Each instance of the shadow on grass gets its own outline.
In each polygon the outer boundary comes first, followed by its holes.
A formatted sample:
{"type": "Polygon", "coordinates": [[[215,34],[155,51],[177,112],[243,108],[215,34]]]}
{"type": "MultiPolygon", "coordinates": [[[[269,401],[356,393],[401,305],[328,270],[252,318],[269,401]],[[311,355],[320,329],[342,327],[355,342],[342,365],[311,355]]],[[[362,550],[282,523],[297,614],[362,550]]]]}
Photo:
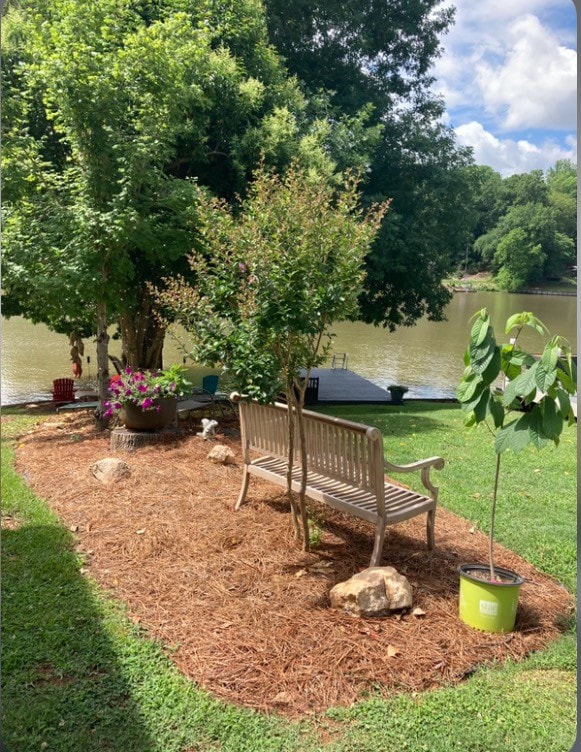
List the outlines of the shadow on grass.
{"type": "Polygon", "coordinates": [[[80,561],[74,551],[68,531],[56,525],[41,525],[2,530],[2,670],[3,740],[8,751],[31,752],[45,748],[68,752],[146,752],[158,749],[149,738],[114,650],[102,626],[104,615],[100,612],[87,582],[79,571],[80,561]]]}

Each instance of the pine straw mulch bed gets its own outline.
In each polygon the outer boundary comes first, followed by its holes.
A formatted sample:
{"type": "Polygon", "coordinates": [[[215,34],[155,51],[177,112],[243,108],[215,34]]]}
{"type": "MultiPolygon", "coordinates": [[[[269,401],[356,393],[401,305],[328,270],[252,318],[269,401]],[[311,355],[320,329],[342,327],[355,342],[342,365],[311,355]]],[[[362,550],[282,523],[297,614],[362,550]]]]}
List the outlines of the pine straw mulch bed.
{"type": "MultiPolygon", "coordinates": [[[[76,536],[90,575],[127,605],[133,619],[169,648],[168,653],[181,672],[216,696],[254,709],[294,716],[356,701],[367,692],[420,691],[463,680],[478,666],[510,658],[518,660],[554,640],[572,607],[570,596],[561,586],[513,553],[497,546],[497,564],[518,571],[524,578],[515,632],[505,635],[479,633],[458,620],[458,563],[487,560],[486,536],[471,530],[470,523],[439,507],[436,519],[436,551],[427,552],[424,516],[388,529],[382,565],[393,565],[410,580],[414,590],[414,605],[426,613],[416,617],[410,612],[379,619],[356,619],[329,609],[329,588],[368,566],[373,544],[373,526],[320,505],[315,508],[324,530],[319,547],[311,553],[302,553],[295,543],[283,490],[253,477],[245,506],[233,513],[241,479],[240,465],[219,466],[206,458],[212,445],[191,432],[178,441],[115,454],[109,451],[109,434],[96,432],[90,416],[68,415],[48,417],[21,441],[17,454],[18,469],[76,536]],[[130,464],[131,476],[115,486],[104,486],[89,472],[94,461],[116,455],[130,464]]],[[[241,456],[235,429],[217,437],[241,456]]]]}

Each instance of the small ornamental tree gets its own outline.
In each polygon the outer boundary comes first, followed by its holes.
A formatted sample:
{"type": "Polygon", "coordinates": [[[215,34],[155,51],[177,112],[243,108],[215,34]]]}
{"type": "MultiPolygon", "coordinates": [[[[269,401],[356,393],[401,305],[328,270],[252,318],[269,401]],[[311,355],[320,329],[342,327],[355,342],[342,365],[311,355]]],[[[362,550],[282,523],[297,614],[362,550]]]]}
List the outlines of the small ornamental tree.
{"type": "Polygon", "coordinates": [[[489,535],[489,561],[491,582],[496,581],[493,550],[495,517],[501,458],[502,453],[509,449],[516,453],[530,444],[540,450],[552,441],[557,446],[565,424],[574,425],[575,419],[569,396],[576,393],[576,370],[568,341],[559,335],[553,336],[546,344],[540,358],[536,358],[519,347],[517,343],[523,328],[528,325],[542,335],[549,333],[544,324],[530,312],[517,313],[507,320],[505,334],[513,334],[508,344],[498,345],[487,309],[483,309],[474,315],[469,345],[464,360],[466,368],[457,390],[457,396],[463,410],[467,413],[466,426],[484,423],[495,438],[496,463],[489,535]]]}
{"type": "Polygon", "coordinates": [[[375,236],[387,205],[376,206],[366,213],[360,210],[356,179],[348,176],[341,191],[335,194],[322,180],[295,165],[282,177],[261,167],[246,199],[240,203],[237,212],[220,200],[204,200],[198,207],[200,221],[199,244],[204,250],[191,255],[191,265],[196,280],[194,288],[183,280],[167,281],[167,290],[159,293],[159,302],[194,338],[193,358],[209,366],[222,365],[241,394],[266,402],[272,401],[283,391],[289,405],[289,443],[288,492],[296,538],[301,538],[298,514],[302,521],[302,545],[308,551],[309,539],[305,500],[307,468],[302,413],[307,382],[312,368],[321,365],[330,349],[332,323],[355,317],[363,276],[363,260],[375,236]],[[302,463],[302,487],[297,511],[291,489],[295,415],[302,463]]]}

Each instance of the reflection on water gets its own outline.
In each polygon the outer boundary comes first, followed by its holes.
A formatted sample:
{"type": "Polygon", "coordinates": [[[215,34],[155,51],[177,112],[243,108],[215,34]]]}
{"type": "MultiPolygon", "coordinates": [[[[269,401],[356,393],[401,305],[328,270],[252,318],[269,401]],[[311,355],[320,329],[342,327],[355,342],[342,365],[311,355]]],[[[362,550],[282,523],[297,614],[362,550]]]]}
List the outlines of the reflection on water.
{"type": "MultiPolygon", "coordinates": [[[[449,397],[454,395],[455,387],[463,371],[462,356],[468,341],[470,326],[468,319],[481,308],[488,307],[500,340],[507,317],[522,310],[532,310],[547,326],[552,334],[557,332],[568,338],[576,354],[577,350],[576,321],[576,298],[564,296],[541,296],[478,292],[456,294],[447,310],[447,321],[438,323],[421,320],[415,327],[397,329],[394,333],[365,324],[346,322],[336,325],[333,352],[348,354],[348,367],[382,387],[392,383],[401,383],[410,387],[409,397],[449,397]]],[[[19,317],[2,321],[1,400],[3,405],[41,398],[49,398],[53,378],[72,376],[68,338],[52,333],[44,325],[33,325],[19,317]]],[[[88,386],[96,379],[96,352],[94,343],[86,341],[82,384],[88,386]]],[[[168,338],[164,351],[164,364],[182,362],[183,352],[172,339],[168,338]]],[[[542,344],[541,337],[532,331],[523,335],[523,346],[537,352],[542,344]]],[[[192,369],[192,375],[197,384],[209,369],[192,369]]],[[[110,350],[113,355],[120,355],[120,341],[112,341],[110,350]]],[[[181,331],[181,339],[187,348],[188,336],[181,331]]]]}
{"type": "MultiPolygon", "coordinates": [[[[532,310],[548,328],[551,334],[560,333],[570,341],[574,353],[577,353],[576,320],[576,298],[566,296],[526,295],[486,292],[456,294],[447,309],[445,322],[430,322],[424,319],[414,327],[398,329],[393,333],[381,328],[346,322],[336,325],[334,351],[348,352],[350,368],[383,387],[391,383],[400,383],[410,387],[409,397],[454,397],[455,387],[463,372],[463,355],[468,343],[471,325],[469,319],[482,308],[489,308],[498,341],[504,341],[504,325],[510,315],[525,310],[532,310]]],[[[520,340],[523,346],[533,352],[539,352],[544,341],[535,331],[524,331],[520,340]]]]}

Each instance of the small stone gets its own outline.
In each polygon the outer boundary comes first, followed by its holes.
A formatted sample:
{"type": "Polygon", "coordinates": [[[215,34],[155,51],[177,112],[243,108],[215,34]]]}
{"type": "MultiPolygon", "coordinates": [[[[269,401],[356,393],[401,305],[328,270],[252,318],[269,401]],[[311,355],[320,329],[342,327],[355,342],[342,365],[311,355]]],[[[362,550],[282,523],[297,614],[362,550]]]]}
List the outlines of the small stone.
{"type": "Polygon", "coordinates": [[[130,474],[130,468],[124,461],[114,458],[105,458],[93,464],[91,468],[92,473],[96,479],[103,483],[113,483],[121,481],[130,474]]]}
{"type": "Polygon", "coordinates": [[[207,456],[207,458],[215,462],[225,465],[235,463],[235,454],[228,446],[221,444],[215,445],[207,456]]]}

